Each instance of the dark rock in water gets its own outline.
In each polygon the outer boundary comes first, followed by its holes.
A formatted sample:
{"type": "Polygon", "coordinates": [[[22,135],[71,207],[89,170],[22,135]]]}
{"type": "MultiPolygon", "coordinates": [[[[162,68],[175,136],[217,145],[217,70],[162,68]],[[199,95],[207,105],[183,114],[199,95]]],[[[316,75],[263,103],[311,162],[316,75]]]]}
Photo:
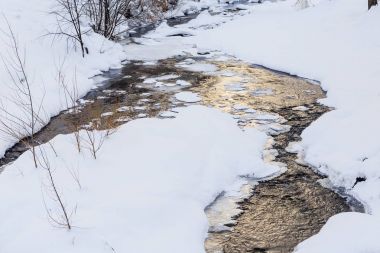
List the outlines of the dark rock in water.
{"type": "Polygon", "coordinates": [[[175,33],[168,35],[166,36],[168,37],[189,37],[194,36],[193,34],[184,32],[177,32],[179,33],[175,33]]]}
{"type": "Polygon", "coordinates": [[[352,188],[354,188],[357,184],[361,182],[364,182],[368,179],[365,177],[357,177],[355,182],[352,188]]]}
{"type": "Polygon", "coordinates": [[[201,52],[200,50],[196,53],[199,55],[209,55],[210,53],[210,51],[202,50],[201,52]]]}

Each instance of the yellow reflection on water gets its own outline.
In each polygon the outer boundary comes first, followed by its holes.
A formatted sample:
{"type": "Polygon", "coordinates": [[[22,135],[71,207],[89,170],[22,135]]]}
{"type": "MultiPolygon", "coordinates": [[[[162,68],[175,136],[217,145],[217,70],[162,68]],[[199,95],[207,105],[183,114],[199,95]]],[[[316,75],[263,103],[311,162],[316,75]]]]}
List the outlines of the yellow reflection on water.
{"type": "Polygon", "coordinates": [[[230,61],[226,63],[212,62],[221,69],[217,74],[207,79],[197,86],[191,89],[202,97],[203,104],[215,107],[227,112],[231,113],[235,105],[250,107],[248,108],[263,110],[277,109],[287,107],[296,107],[313,103],[318,99],[326,97],[320,86],[308,82],[307,80],[274,72],[270,70],[250,65],[236,61],[230,61]]]}

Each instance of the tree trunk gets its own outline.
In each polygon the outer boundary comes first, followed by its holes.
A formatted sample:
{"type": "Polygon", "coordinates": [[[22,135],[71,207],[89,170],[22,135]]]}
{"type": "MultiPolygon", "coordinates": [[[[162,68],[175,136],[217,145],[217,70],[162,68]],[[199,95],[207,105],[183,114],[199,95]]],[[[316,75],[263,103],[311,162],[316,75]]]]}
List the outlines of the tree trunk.
{"type": "Polygon", "coordinates": [[[105,0],[104,3],[104,35],[107,39],[110,34],[109,35],[110,25],[110,5],[109,0],[105,0]]]}
{"type": "Polygon", "coordinates": [[[368,9],[369,9],[373,6],[374,6],[378,4],[378,0],[368,0],[368,9]]]}

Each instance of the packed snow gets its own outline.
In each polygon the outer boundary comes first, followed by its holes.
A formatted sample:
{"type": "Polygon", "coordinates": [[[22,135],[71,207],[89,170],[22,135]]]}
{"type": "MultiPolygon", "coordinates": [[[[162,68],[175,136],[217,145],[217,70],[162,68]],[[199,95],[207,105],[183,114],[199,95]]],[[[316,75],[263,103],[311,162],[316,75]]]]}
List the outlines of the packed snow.
{"type": "MultiPolygon", "coordinates": [[[[0,28],[7,27],[8,20],[26,57],[26,67],[32,81],[32,97],[43,104],[45,121],[67,107],[58,77],[61,70],[72,90],[77,82],[78,96],[82,95],[95,85],[91,77],[111,67],[117,67],[123,59],[144,61],[144,64],[156,64],[158,60],[181,55],[213,55],[216,49],[246,61],[320,81],[328,96],[320,102],[335,109],[321,117],[302,133],[302,143],[294,143],[288,147],[288,152],[298,152],[302,159],[328,177],[334,187],[343,187],[352,195],[364,203],[367,214],[345,213],[333,216],[318,234],[300,244],[296,249],[297,253],[327,252],[335,253],[380,252],[380,243],[377,238],[380,222],[380,136],[378,115],[380,111],[380,35],[378,31],[380,6],[367,11],[367,1],[351,0],[314,0],[308,5],[297,5],[298,0],[264,1],[262,5],[244,6],[244,15],[212,15],[206,10],[189,23],[170,28],[165,22],[142,38],[135,39],[135,43],[122,46],[111,42],[94,33],[88,33],[84,38],[91,54],[84,58],[74,50],[68,50],[65,40],[51,40],[46,34],[57,21],[49,12],[53,9],[51,0],[0,0],[0,8],[4,14],[0,21],[0,28]],[[355,185],[357,177],[367,179],[355,185]],[[189,37],[172,36],[183,33],[189,37]]],[[[57,158],[47,144],[43,146],[55,168],[54,173],[61,192],[72,210],[78,205],[73,217],[74,229],[70,232],[49,225],[44,201],[50,209],[51,201],[41,181],[46,181],[46,171],[30,167],[30,154],[26,153],[0,175],[0,201],[5,204],[0,207],[1,217],[8,217],[0,222],[0,252],[51,252],[51,247],[57,252],[204,252],[203,243],[207,230],[207,223],[203,210],[218,193],[233,183],[237,175],[257,173],[262,177],[277,169],[268,167],[260,158],[265,136],[253,130],[242,133],[229,116],[204,107],[192,107],[175,114],[175,119],[140,119],[127,124],[105,142],[96,161],[90,159],[88,154],[76,154],[72,136],[59,136],[52,141],[58,152],[57,158]],[[83,187],[79,190],[68,167],[80,168],[83,187]]],[[[14,95],[6,69],[0,67],[1,91],[1,103],[11,115],[22,115],[21,110],[6,98],[14,95]]],[[[218,8],[217,0],[202,0],[198,2],[183,1],[178,9],[167,15],[176,16],[197,12],[209,6],[210,10],[218,8]]],[[[195,63],[190,60],[178,65],[190,71],[213,72],[218,70],[216,66],[208,63],[195,63]]],[[[12,55],[8,35],[1,33],[0,53],[6,58],[12,55]]],[[[175,98],[184,102],[199,102],[199,96],[190,92],[176,94],[175,98]]],[[[8,136],[0,136],[0,155],[17,140],[8,136]]],[[[278,118],[272,115],[260,115],[256,120],[277,122],[278,118]]],[[[145,81],[162,87],[162,81],[145,81]]],[[[279,132],[289,130],[278,127],[279,132]]],[[[307,110],[301,107],[294,110],[307,110]]]]}
{"type": "MultiPolygon", "coordinates": [[[[267,2],[251,8],[251,14],[236,18],[212,30],[199,31],[198,35],[189,39],[200,47],[218,49],[247,61],[320,81],[322,86],[327,92],[327,98],[321,102],[336,109],[324,115],[303,132],[301,143],[305,161],[329,177],[335,187],[345,187],[349,194],[353,195],[364,203],[368,214],[358,215],[343,215],[339,218],[352,225],[342,226],[333,218],[322,231],[320,235],[312,239],[316,252],[380,252],[380,242],[371,237],[366,238],[373,230],[370,220],[379,226],[380,206],[380,142],[379,122],[376,116],[380,111],[380,46],[380,35],[378,31],[378,21],[380,17],[380,7],[374,7],[368,12],[367,1],[349,0],[324,0],[312,1],[314,5],[308,8],[294,6],[297,1],[287,1],[267,2]],[[361,243],[368,242],[371,247],[345,251],[344,245],[348,240],[340,235],[350,233],[361,243]],[[354,186],[357,177],[363,177],[368,179],[354,186]],[[334,244],[337,247],[327,250],[330,244],[334,244]],[[328,234],[332,240],[325,241],[328,234]],[[361,226],[354,225],[363,221],[361,226]]],[[[311,252],[306,243],[300,245],[299,252],[311,252]]]]}
{"type": "Polygon", "coordinates": [[[379,239],[380,229],[378,216],[374,217],[366,214],[356,213],[342,213],[332,217],[322,229],[319,234],[301,243],[294,252],[297,253],[365,253],[373,252],[374,253],[379,252],[379,239]]]}
{"type": "Polygon", "coordinates": [[[190,86],[193,85],[189,82],[184,80],[177,80],[176,83],[177,85],[182,86],[190,86]]]}
{"type": "MultiPolygon", "coordinates": [[[[186,108],[179,108],[175,119],[142,119],[129,122],[112,135],[106,138],[95,160],[91,155],[84,142],[81,154],[77,152],[74,135],[60,135],[42,147],[50,164],[56,186],[71,217],[72,231],[58,226],[49,217],[48,213],[60,221],[61,211],[53,193],[46,168],[34,168],[30,153],[25,153],[15,162],[7,167],[0,177],[0,202],[5,204],[0,206],[0,216],[5,218],[0,220],[0,252],[6,253],[31,252],[53,252],[57,253],[76,252],[137,252],[141,253],[162,252],[204,252],[204,241],[207,234],[208,224],[204,209],[220,192],[239,181],[239,176],[254,175],[258,177],[264,177],[278,171],[278,168],[264,163],[261,154],[267,139],[266,135],[254,129],[242,131],[231,116],[214,109],[201,106],[193,106],[186,108]]],[[[99,142],[104,133],[98,131],[95,136],[99,142]]],[[[84,138],[86,133],[80,132],[84,138]]]]}
{"type": "MultiPolygon", "coordinates": [[[[65,37],[59,37],[48,34],[56,31],[57,17],[51,13],[57,5],[53,0],[0,0],[1,15],[0,20],[0,55],[3,60],[0,64],[0,77],[1,83],[0,104],[5,111],[0,112],[0,118],[13,128],[20,128],[12,119],[10,115],[17,115],[27,122],[28,116],[18,104],[26,101],[14,101],[19,95],[16,91],[6,67],[12,68],[16,60],[9,29],[8,24],[15,36],[22,59],[25,63],[25,67],[31,87],[31,92],[35,105],[35,111],[42,105],[43,112],[39,115],[44,122],[38,122],[36,129],[40,128],[52,117],[67,107],[64,91],[61,80],[65,79],[69,93],[73,93],[77,89],[78,98],[83,95],[90,89],[95,87],[95,83],[89,78],[111,68],[119,67],[121,62],[125,57],[123,46],[112,42],[97,34],[90,32],[85,34],[83,38],[90,54],[83,58],[77,47],[76,50],[70,42],[69,46],[65,37]]],[[[5,150],[19,140],[2,132],[5,126],[0,126],[0,157],[4,155],[5,150]]],[[[20,137],[27,132],[21,130],[20,137]]]]}

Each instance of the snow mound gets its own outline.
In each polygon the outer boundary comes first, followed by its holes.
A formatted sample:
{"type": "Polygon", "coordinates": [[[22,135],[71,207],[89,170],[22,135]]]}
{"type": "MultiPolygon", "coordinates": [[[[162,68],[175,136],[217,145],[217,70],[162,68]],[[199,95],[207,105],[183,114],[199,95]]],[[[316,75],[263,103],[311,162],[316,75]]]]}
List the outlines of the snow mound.
{"type": "MultiPolygon", "coordinates": [[[[266,135],[253,129],[242,131],[231,116],[214,109],[201,106],[192,106],[180,109],[175,119],[141,119],[130,122],[120,127],[118,131],[106,139],[98,154],[98,158],[94,160],[85,148],[79,154],[75,147],[75,135],[60,135],[52,140],[55,152],[48,143],[42,146],[50,162],[55,183],[69,212],[75,210],[72,215],[72,223],[74,227],[71,231],[53,226],[49,221],[46,210],[51,209],[51,214],[57,217],[60,213],[56,202],[52,200],[46,170],[42,168],[33,168],[31,154],[25,153],[16,161],[7,167],[0,178],[0,202],[6,204],[0,206],[0,216],[5,218],[0,220],[0,253],[46,252],[63,253],[69,252],[78,253],[132,252],[147,253],[155,252],[170,253],[185,253],[204,252],[204,240],[207,235],[208,223],[204,210],[220,193],[245,175],[265,176],[277,171],[278,167],[270,167],[261,160],[261,153],[267,139],[266,135]]],[[[104,133],[96,131],[95,135],[98,139],[104,133]]],[[[86,134],[81,131],[81,135],[84,139],[86,134]]]]}
{"type": "Polygon", "coordinates": [[[373,253],[380,252],[380,246],[379,239],[380,231],[379,220],[368,214],[354,213],[342,213],[330,218],[326,224],[318,234],[305,241],[298,245],[294,253],[373,253]]]}
{"type": "MultiPolygon", "coordinates": [[[[289,0],[287,1],[266,1],[254,8],[250,14],[235,19],[211,30],[199,32],[198,36],[188,39],[199,47],[217,49],[246,61],[282,71],[320,81],[323,89],[327,91],[327,98],[319,101],[335,109],[322,115],[302,133],[302,142],[297,150],[302,150],[304,162],[314,167],[330,179],[334,187],[341,187],[364,203],[367,212],[378,218],[373,220],[379,227],[380,207],[380,141],[379,121],[380,103],[380,46],[380,34],[377,29],[380,18],[380,6],[375,6],[368,11],[368,2],[355,0],[330,0],[307,1],[289,0]],[[301,3],[313,2],[313,7],[301,10],[295,8],[296,2],[301,3]],[[366,179],[356,184],[358,178],[366,179]]],[[[326,247],[346,243],[351,246],[354,242],[335,235],[344,242],[331,240],[321,235],[319,239],[322,250],[301,252],[354,252],[349,250],[345,251],[329,251],[326,247]]],[[[362,234],[347,230],[347,233],[355,233],[357,242],[368,242],[368,252],[380,252],[369,246],[380,242],[362,230],[362,234]]],[[[356,231],[355,220],[346,219],[347,224],[354,224],[344,228],[356,231]]],[[[296,110],[304,110],[308,108],[296,108],[296,110]]],[[[350,218],[346,215],[340,218],[350,218]]],[[[344,224],[340,222],[336,226],[344,224]]]]}
{"type": "MultiPolygon", "coordinates": [[[[125,56],[122,45],[112,42],[93,32],[84,23],[82,29],[87,32],[83,35],[84,42],[90,53],[83,58],[77,44],[75,47],[66,37],[53,36],[46,36],[50,32],[57,32],[57,18],[52,12],[56,10],[56,2],[51,0],[0,0],[1,15],[0,20],[0,54],[3,60],[0,64],[0,102],[2,107],[6,109],[5,112],[0,112],[0,119],[5,120],[4,123],[24,135],[29,132],[8,116],[17,115],[21,120],[29,123],[29,116],[20,104],[25,104],[27,100],[11,102],[19,98],[16,89],[12,84],[12,80],[3,63],[14,70],[11,65],[16,69],[21,68],[15,64],[16,60],[9,33],[7,22],[14,33],[19,49],[30,84],[31,92],[36,112],[41,105],[43,113],[39,113],[41,118],[36,124],[36,130],[40,129],[49,119],[68,107],[66,97],[59,78],[65,79],[67,88],[70,94],[77,93],[80,98],[96,85],[91,77],[102,73],[110,68],[122,67],[120,63],[125,56]],[[73,79],[78,84],[75,91],[73,79]]],[[[0,125],[0,158],[6,150],[19,140],[3,133],[4,127],[0,125]]]]}

